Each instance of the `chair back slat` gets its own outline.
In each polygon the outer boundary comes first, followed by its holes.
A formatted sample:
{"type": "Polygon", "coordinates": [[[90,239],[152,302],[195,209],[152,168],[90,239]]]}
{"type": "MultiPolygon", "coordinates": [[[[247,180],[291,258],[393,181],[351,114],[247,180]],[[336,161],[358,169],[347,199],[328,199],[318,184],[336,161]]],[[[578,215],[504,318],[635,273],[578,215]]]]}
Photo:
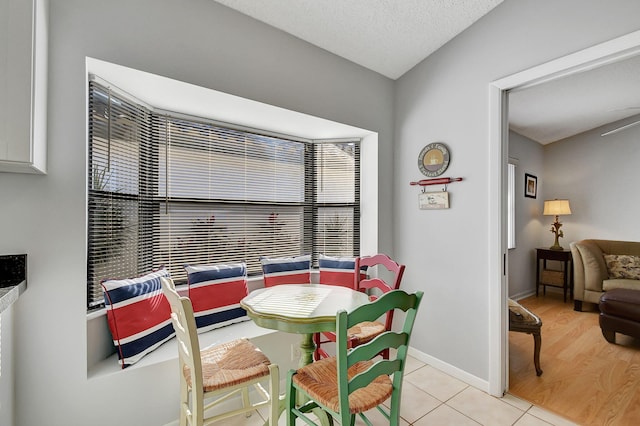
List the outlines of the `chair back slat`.
{"type": "Polygon", "coordinates": [[[182,372],[185,365],[189,367],[190,371],[191,381],[193,391],[198,394],[202,393],[203,386],[202,363],[201,359],[199,355],[200,351],[199,342],[193,309],[190,299],[186,297],[181,297],[176,290],[172,280],[166,277],[160,278],[163,291],[171,307],[172,312],[171,317],[178,343],[180,368],[182,372]]]}
{"type": "Polygon", "coordinates": [[[348,394],[352,393],[358,389],[366,386],[378,377],[382,375],[386,375],[389,376],[401,370],[402,366],[402,362],[397,359],[395,360],[383,360],[374,364],[366,370],[354,376],[348,383],[348,394]]]}
{"type": "MultiPolygon", "coordinates": [[[[407,293],[400,291],[394,290],[383,295],[385,299],[385,303],[370,303],[361,306],[354,310],[348,315],[347,322],[347,327],[351,327],[358,323],[371,320],[371,318],[378,318],[386,313],[391,312],[397,308],[406,311],[412,307],[415,302],[416,293],[408,296],[409,297],[404,297],[407,293]]],[[[376,302],[382,299],[382,297],[376,300],[376,302]]]]}
{"type": "Polygon", "coordinates": [[[191,352],[190,345],[186,344],[189,338],[188,331],[183,328],[183,322],[178,317],[178,315],[172,312],[171,317],[173,326],[176,333],[176,338],[178,342],[178,349],[182,352],[184,357],[191,357],[191,352]]]}
{"type": "Polygon", "coordinates": [[[336,319],[337,347],[336,352],[337,376],[340,398],[340,412],[345,413],[350,411],[348,395],[356,390],[366,386],[381,375],[393,376],[394,392],[392,398],[392,404],[399,404],[399,399],[410,338],[415,321],[417,311],[423,295],[421,291],[414,294],[409,294],[402,290],[393,290],[384,294],[375,301],[361,306],[349,313],[342,311],[337,314],[336,319]],[[388,312],[398,309],[405,312],[402,332],[386,331],[372,340],[353,349],[348,349],[348,330],[352,325],[365,321],[370,321],[388,312]],[[351,378],[348,377],[348,368],[362,361],[368,361],[373,363],[371,367],[351,378]],[[377,354],[390,349],[397,349],[390,359],[379,358],[377,354]]]}
{"type": "MultiPolygon", "coordinates": [[[[359,271],[362,267],[370,270],[375,267],[380,266],[388,270],[385,275],[390,274],[391,278],[388,282],[379,277],[365,278],[361,278],[360,274],[355,274],[355,285],[356,289],[369,293],[371,301],[376,300],[379,296],[370,291],[377,288],[382,295],[390,291],[399,289],[405,269],[405,265],[398,263],[385,254],[377,254],[370,256],[364,256],[356,258],[355,268],[359,271]]],[[[393,321],[393,311],[390,311],[386,316],[384,323],[386,330],[391,330],[393,321]]],[[[378,275],[382,275],[383,271],[379,271],[378,275]]],[[[384,357],[389,357],[385,351],[384,357]]]]}
{"type": "Polygon", "coordinates": [[[377,355],[380,347],[397,349],[404,345],[406,345],[408,341],[408,335],[405,333],[389,332],[385,332],[367,343],[360,345],[350,351],[348,357],[348,365],[349,367],[358,362],[373,359],[377,355]]]}
{"type": "MultiPolygon", "coordinates": [[[[393,288],[388,285],[385,281],[379,278],[370,278],[359,281],[361,282],[358,285],[358,289],[362,291],[363,290],[367,291],[373,289],[380,289],[381,293],[385,293],[393,289],[393,288]]],[[[372,300],[375,300],[378,296],[374,294],[370,294],[372,300]]]]}
{"type": "MultiPolygon", "coordinates": [[[[378,254],[369,256],[362,256],[354,258],[338,258],[321,255],[319,259],[320,271],[320,284],[344,285],[368,294],[370,301],[376,300],[380,295],[399,288],[405,268],[406,266],[398,263],[385,254],[378,254]],[[344,268],[342,274],[351,277],[351,287],[344,278],[340,281],[328,274],[330,270],[334,271],[338,268],[344,268]],[[323,267],[326,270],[323,277],[323,267]]],[[[352,346],[356,346],[362,341],[368,341],[377,333],[391,330],[393,321],[393,310],[373,320],[384,327],[368,327],[370,335],[354,333],[352,337],[352,346]]],[[[313,339],[316,346],[314,353],[315,360],[328,357],[329,353],[321,346],[325,343],[336,342],[336,336],[334,332],[315,333],[313,339]]],[[[382,356],[388,359],[388,351],[383,351],[382,356]]]]}
{"type": "Polygon", "coordinates": [[[364,412],[377,408],[392,426],[399,426],[402,385],[410,338],[416,318],[416,314],[423,296],[421,290],[413,294],[397,289],[386,293],[376,300],[358,307],[351,312],[343,310],[336,314],[336,357],[325,358],[296,370],[291,370],[288,377],[287,405],[289,409],[287,423],[295,425],[298,418],[309,424],[316,424],[307,414],[316,407],[320,408],[330,416],[339,420],[342,425],[354,425],[356,413],[360,415],[366,425],[373,425],[364,412]],[[378,317],[396,309],[404,311],[402,332],[385,331],[374,338],[351,349],[349,328],[358,323],[375,321],[378,317]],[[385,351],[389,354],[386,358],[379,355],[385,351]]]}
{"type": "MultiPolygon", "coordinates": [[[[398,289],[400,285],[405,269],[405,265],[400,264],[395,261],[385,254],[376,254],[376,255],[356,257],[355,269],[360,271],[363,267],[370,271],[373,267],[382,266],[391,274],[392,278],[389,282],[382,280],[387,289],[385,292],[391,290],[398,289]]],[[[356,288],[368,288],[368,286],[378,286],[379,284],[371,284],[367,282],[374,278],[361,277],[360,274],[355,274],[356,284],[356,288]]]]}

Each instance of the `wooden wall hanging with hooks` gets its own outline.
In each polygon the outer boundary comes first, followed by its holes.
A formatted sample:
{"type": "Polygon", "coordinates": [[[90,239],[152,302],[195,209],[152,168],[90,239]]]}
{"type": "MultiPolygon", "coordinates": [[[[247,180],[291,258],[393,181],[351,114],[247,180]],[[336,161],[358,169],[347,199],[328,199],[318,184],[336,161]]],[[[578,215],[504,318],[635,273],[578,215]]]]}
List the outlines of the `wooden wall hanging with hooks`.
{"type": "Polygon", "coordinates": [[[446,177],[442,178],[423,179],[418,181],[410,182],[410,185],[415,186],[422,186],[422,191],[419,195],[419,209],[449,209],[449,195],[446,191],[448,183],[462,181],[464,178],[452,178],[446,177]],[[438,192],[426,192],[425,187],[431,185],[444,185],[442,191],[438,192]]]}

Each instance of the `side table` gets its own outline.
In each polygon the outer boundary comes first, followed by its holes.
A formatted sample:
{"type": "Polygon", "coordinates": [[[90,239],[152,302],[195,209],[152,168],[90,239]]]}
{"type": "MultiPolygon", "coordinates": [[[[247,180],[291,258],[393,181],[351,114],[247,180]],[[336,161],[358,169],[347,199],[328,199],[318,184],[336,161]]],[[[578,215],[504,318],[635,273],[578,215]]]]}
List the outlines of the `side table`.
{"type": "Polygon", "coordinates": [[[571,299],[573,299],[573,274],[570,270],[572,267],[572,260],[571,251],[567,249],[559,250],[553,250],[546,248],[537,248],[536,267],[536,296],[538,296],[539,286],[542,285],[544,294],[546,294],[546,286],[561,287],[564,293],[564,301],[566,304],[567,296],[567,290],[569,290],[571,299]],[[547,268],[547,260],[563,262],[562,270],[551,269],[547,268]],[[542,269],[539,267],[542,260],[542,269]]]}

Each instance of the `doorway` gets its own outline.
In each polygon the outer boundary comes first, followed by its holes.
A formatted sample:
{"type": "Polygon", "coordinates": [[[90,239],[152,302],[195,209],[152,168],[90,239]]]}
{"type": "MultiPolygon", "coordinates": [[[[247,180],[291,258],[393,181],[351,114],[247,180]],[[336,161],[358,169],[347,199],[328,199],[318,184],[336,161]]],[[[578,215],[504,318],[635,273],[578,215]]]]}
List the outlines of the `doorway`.
{"type": "Polygon", "coordinates": [[[490,290],[490,349],[489,393],[495,396],[502,396],[508,389],[508,314],[506,300],[508,293],[508,270],[506,234],[507,221],[506,217],[507,201],[506,196],[508,152],[508,96],[510,91],[523,89],[615,62],[640,54],[640,30],[629,34],[546,63],[524,71],[490,83],[490,128],[491,182],[490,216],[493,220],[490,224],[492,238],[490,245],[493,261],[490,266],[491,281],[496,283],[490,290]]]}

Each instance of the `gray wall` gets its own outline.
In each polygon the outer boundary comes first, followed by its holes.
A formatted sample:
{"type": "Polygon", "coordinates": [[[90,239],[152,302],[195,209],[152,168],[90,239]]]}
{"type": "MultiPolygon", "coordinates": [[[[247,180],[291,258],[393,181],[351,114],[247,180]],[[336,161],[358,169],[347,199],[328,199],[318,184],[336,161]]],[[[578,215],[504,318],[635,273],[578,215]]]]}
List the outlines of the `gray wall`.
{"type": "MultiPolygon", "coordinates": [[[[547,145],[542,145],[514,132],[510,132],[509,156],[519,159],[519,165],[516,169],[516,249],[509,250],[509,296],[516,298],[535,293],[535,247],[549,247],[555,239],[549,230],[554,217],[542,215],[544,199],[565,198],[570,200],[572,215],[559,218],[563,225],[564,238],[560,238],[560,244],[568,250],[570,242],[588,238],[640,241],[640,228],[637,224],[640,213],[640,199],[637,189],[640,185],[640,174],[637,169],[640,162],[640,126],[604,137],[600,136],[603,132],[615,128],[617,124],[611,124],[547,145]],[[539,191],[537,199],[525,198],[523,194],[524,172],[538,176],[539,191]]],[[[618,125],[629,123],[640,118],[636,117],[620,121],[618,125]]]]}
{"type": "MultiPolygon", "coordinates": [[[[605,131],[613,129],[613,124],[545,146],[544,151],[544,174],[545,178],[544,195],[545,199],[562,198],[569,198],[573,215],[561,217],[565,237],[562,245],[568,247],[569,242],[589,238],[640,241],[640,227],[637,222],[640,215],[640,197],[638,189],[640,185],[640,126],[632,127],[620,132],[604,137],[599,136],[605,131]]],[[[621,125],[634,120],[624,120],[621,125]]]]}
{"type": "Polygon", "coordinates": [[[425,296],[412,343],[419,350],[483,381],[489,378],[490,336],[501,331],[489,329],[489,293],[501,284],[489,278],[489,264],[496,261],[489,258],[489,199],[499,188],[489,188],[490,174],[488,168],[490,148],[500,141],[489,141],[489,84],[493,81],[639,29],[640,3],[626,0],[598,1],[507,0],[494,10],[398,80],[396,88],[394,215],[395,254],[407,264],[403,288],[425,290],[425,296]],[[446,176],[463,177],[465,181],[449,185],[451,206],[449,210],[419,211],[416,204],[418,189],[408,184],[420,176],[416,163],[418,154],[424,145],[439,140],[449,145],[453,157],[446,176]]]}
{"type": "Polygon", "coordinates": [[[515,221],[516,247],[508,252],[509,283],[508,292],[509,297],[517,299],[522,296],[528,295],[535,290],[535,261],[536,255],[535,248],[549,246],[553,244],[553,236],[547,229],[542,215],[544,199],[542,193],[545,182],[543,174],[544,167],[543,146],[536,142],[514,132],[509,132],[509,156],[518,160],[515,172],[515,221]],[[525,172],[538,178],[538,193],[535,199],[524,196],[525,172]]]}
{"type": "MultiPolygon", "coordinates": [[[[543,199],[567,198],[571,201],[572,215],[561,217],[565,238],[560,239],[560,244],[569,249],[569,242],[587,238],[595,238],[640,241],[640,228],[637,221],[640,216],[640,199],[637,188],[640,184],[640,174],[637,167],[640,162],[640,125],[602,138],[600,134],[616,127],[614,123],[544,146],[510,131],[509,155],[519,159],[522,170],[517,169],[516,214],[517,248],[509,251],[509,297],[516,297],[529,295],[535,292],[535,247],[548,247],[554,239],[549,230],[553,217],[542,216],[543,199]],[[539,191],[538,200],[522,197],[523,176],[526,171],[538,176],[539,191]]],[[[619,125],[626,124],[640,117],[620,121],[619,125]]],[[[550,288],[546,291],[562,291],[550,288]]]]}
{"type": "MultiPolygon", "coordinates": [[[[85,284],[86,280],[86,82],[85,60],[88,56],[297,111],[379,132],[380,199],[392,198],[393,81],[207,0],[176,1],[172,0],[50,0],[48,175],[0,174],[0,252],[17,252],[29,254],[28,288],[14,307],[16,404],[16,425],[161,425],[177,418],[177,370],[162,365],[87,379],[85,284]]],[[[384,203],[379,210],[380,250],[392,252],[391,203],[384,203]]],[[[10,400],[3,394],[1,404],[10,400]]]]}
{"type": "Polygon", "coordinates": [[[493,284],[487,277],[488,170],[488,82],[640,28],[640,3],[626,0],[598,1],[509,0],[396,82],[391,81],[207,0],[172,1],[168,0],[51,0],[50,8],[48,176],[2,174],[0,178],[0,251],[29,253],[29,288],[15,306],[14,330],[17,425],[160,425],[177,418],[175,370],[158,367],[126,371],[97,379],[86,379],[86,314],[85,309],[86,205],[85,196],[86,116],[85,57],[88,56],[379,132],[380,251],[389,252],[408,265],[402,286],[409,290],[424,289],[426,294],[411,345],[463,373],[486,381],[488,376],[488,290],[493,284]],[[408,183],[420,177],[416,164],[420,148],[436,140],[449,144],[453,160],[447,175],[465,177],[465,181],[449,185],[452,209],[436,211],[417,210],[417,189],[408,183]]]}

